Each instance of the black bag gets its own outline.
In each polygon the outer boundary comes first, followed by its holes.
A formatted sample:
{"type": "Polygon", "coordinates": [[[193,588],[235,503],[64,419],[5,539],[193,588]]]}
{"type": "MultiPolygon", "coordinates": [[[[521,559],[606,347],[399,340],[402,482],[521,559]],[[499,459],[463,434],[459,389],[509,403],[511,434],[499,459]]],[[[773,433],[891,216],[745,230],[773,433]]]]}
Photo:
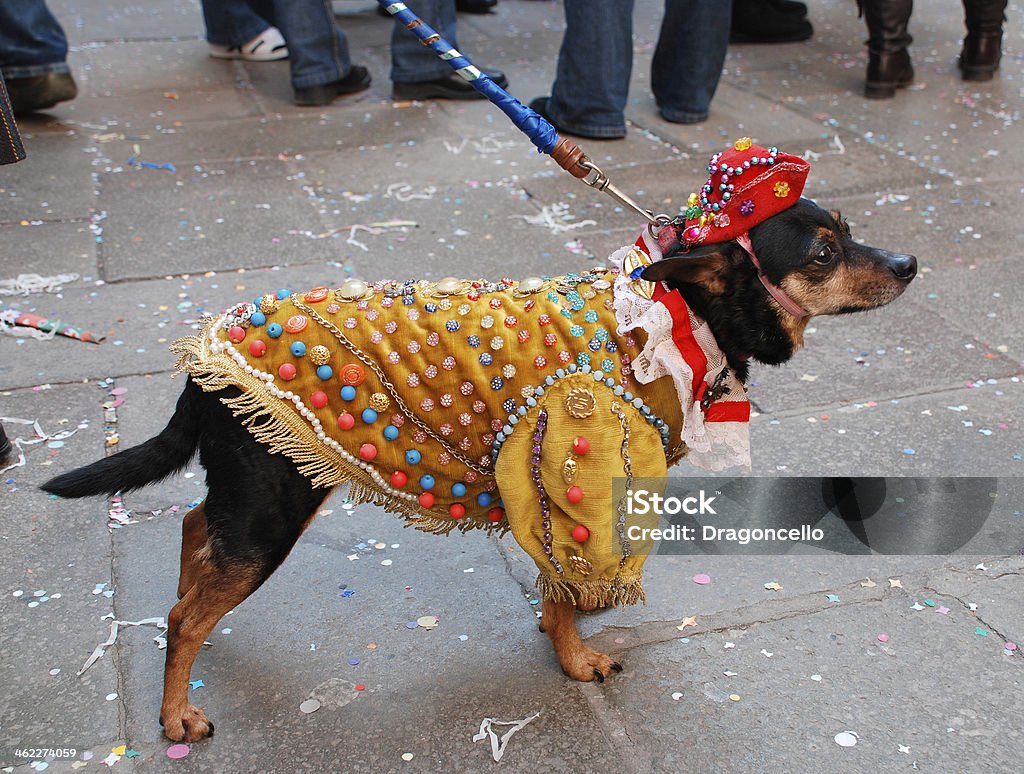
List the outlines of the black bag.
{"type": "Polygon", "coordinates": [[[14,119],[12,106],[2,76],[0,76],[0,164],[10,164],[24,159],[26,155],[18,129],[14,119]]]}

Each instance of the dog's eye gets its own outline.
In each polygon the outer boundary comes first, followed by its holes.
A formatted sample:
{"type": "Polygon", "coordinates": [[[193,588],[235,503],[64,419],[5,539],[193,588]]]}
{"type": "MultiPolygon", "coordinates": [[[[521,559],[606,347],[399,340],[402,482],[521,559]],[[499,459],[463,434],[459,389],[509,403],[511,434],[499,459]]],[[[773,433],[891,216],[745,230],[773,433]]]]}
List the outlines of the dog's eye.
{"type": "Polygon", "coordinates": [[[835,256],[835,251],[831,245],[827,245],[822,248],[814,259],[815,264],[827,265],[832,262],[835,256]]]}

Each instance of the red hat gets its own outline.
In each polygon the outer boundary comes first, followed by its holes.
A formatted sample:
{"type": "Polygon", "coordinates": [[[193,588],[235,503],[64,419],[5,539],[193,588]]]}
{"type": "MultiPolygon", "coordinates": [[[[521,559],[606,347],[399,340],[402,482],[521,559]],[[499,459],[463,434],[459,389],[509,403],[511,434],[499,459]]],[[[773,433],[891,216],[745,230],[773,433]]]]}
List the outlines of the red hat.
{"type": "Polygon", "coordinates": [[[810,167],[805,159],[779,152],[775,146],[767,149],[753,144],[749,137],[736,140],[732,148],[714,155],[708,165],[709,178],[698,194],[691,194],[679,238],[684,245],[697,245],[724,242],[741,236],[754,226],[795,204],[800,198],[810,167]]]}

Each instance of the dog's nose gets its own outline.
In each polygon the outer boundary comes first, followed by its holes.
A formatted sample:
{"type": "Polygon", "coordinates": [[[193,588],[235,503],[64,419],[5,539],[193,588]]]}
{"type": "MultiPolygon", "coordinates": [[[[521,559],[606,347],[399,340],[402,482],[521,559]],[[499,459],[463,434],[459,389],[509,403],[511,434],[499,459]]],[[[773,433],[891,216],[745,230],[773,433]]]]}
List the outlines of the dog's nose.
{"type": "Polygon", "coordinates": [[[889,261],[889,266],[894,275],[901,280],[907,281],[911,280],[916,276],[917,270],[917,260],[915,256],[904,254],[892,254],[889,261]]]}

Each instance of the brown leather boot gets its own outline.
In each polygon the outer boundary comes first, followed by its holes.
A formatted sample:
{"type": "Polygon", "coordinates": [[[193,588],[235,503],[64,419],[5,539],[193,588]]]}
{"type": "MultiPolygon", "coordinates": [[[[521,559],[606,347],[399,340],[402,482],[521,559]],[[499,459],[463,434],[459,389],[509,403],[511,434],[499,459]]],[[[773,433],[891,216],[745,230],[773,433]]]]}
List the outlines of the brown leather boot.
{"type": "Polygon", "coordinates": [[[913,41],[907,30],[913,4],[912,0],[859,0],[860,9],[864,16],[868,29],[869,60],[866,75],[865,96],[870,99],[885,99],[894,97],[897,88],[905,87],[913,82],[914,72],[907,47],[913,41]]]}
{"type": "Polygon", "coordinates": [[[992,79],[999,65],[1001,54],[1002,26],[1005,19],[1006,0],[963,0],[967,31],[958,63],[965,81],[987,81],[992,79]]]}

